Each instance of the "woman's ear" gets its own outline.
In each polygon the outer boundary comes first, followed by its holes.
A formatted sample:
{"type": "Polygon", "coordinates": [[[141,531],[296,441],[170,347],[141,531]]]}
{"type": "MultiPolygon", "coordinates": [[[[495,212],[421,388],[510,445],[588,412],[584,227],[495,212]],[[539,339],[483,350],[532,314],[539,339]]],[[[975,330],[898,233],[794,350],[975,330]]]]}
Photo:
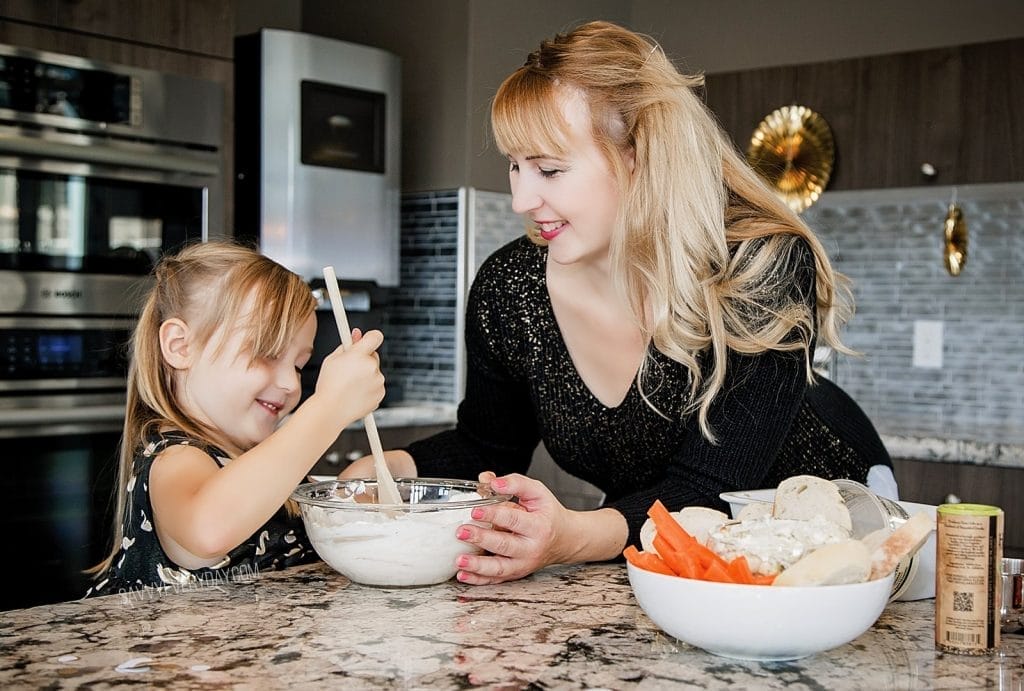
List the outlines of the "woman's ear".
{"type": "Polygon", "coordinates": [[[159,331],[159,337],[162,356],[173,369],[187,369],[191,363],[190,330],[187,324],[182,319],[172,318],[161,323],[159,331]]]}

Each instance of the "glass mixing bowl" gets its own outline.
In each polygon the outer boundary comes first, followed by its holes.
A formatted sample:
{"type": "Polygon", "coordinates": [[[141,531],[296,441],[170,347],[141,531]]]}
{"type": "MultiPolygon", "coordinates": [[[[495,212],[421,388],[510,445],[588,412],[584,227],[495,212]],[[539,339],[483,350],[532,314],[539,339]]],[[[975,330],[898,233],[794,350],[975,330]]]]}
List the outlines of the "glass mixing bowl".
{"type": "Polygon", "coordinates": [[[460,554],[480,553],[474,546],[456,538],[456,530],[463,524],[488,525],[472,520],[471,512],[476,507],[509,501],[511,497],[494,493],[489,485],[460,480],[421,478],[395,479],[403,504],[377,504],[377,482],[372,479],[316,482],[300,485],[291,496],[301,507],[303,521],[312,546],[326,563],[353,582],[366,585],[393,587],[425,586],[449,580],[457,572],[456,559],[460,554]]]}

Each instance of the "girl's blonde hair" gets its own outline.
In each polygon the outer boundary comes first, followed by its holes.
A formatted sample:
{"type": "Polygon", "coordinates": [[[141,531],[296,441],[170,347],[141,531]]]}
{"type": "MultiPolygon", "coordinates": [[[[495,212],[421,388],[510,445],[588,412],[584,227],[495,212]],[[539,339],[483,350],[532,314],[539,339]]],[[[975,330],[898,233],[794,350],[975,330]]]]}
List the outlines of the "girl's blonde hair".
{"type": "Polygon", "coordinates": [[[297,275],[254,250],[225,240],[190,245],[176,254],[165,256],[154,269],[154,282],[141,311],[130,346],[126,414],[120,449],[111,554],[88,572],[103,573],[119,551],[123,536],[122,522],[128,499],[126,488],[133,471],[133,460],[151,434],[172,428],[210,447],[218,446],[216,431],[190,418],[181,407],[173,370],[162,356],[159,333],[162,322],[177,317],[188,324],[193,335],[192,346],[201,350],[215,338],[217,349],[225,341],[225,330],[243,328],[250,359],[278,357],[315,310],[315,300],[308,285],[297,275]]]}
{"type": "MultiPolygon", "coordinates": [[[[610,250],[615,282],[626,298],[635,321],[657,349],[688,368],[691,378],[687,413],[697,412],[703,436],[715,440],[707,415],[725,380],[728,350],[749,355],[769,350],[804,351],[809,381],[813,376],[809,353],[816,337],[841,352],[852,352],[840,342],[839,329],[852,313],[852,299],[846,278],[834,271],[823,247],[812,232],[747,164],[697,93],[704,77],[681,74],[654,41],[609,22],[592,22],[545,42],[500,86],[492,105],[492,127],[498,147],[506,153],[566,155],[567,129],[561,107],[571,90],[583,95],[591,110],[592,134],[619,183],[622,202],[610,250]],[[798,267],[791,254],[801,240],[813,251],[816,273],[817,321],[793,288],[798,267]],[[698,357],[703,353],[708,357],[704,372],[698,357]],[[633,173],[627,166],[628,154],[633,154],[633,173]]],[[[638,372],[638,385],[642,385],[647,361],[638,372]]]]}

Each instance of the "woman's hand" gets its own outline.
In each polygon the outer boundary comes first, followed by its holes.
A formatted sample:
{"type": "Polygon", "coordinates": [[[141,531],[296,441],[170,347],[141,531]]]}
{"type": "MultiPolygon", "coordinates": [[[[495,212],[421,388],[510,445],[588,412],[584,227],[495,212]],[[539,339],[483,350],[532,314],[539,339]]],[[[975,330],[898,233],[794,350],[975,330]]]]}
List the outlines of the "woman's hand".
{"type": "Polygon", "coordinates": [[[518,504],[512,502],[475,508],[472,515],[473,520],[492,524],[490,529],[471,524],[460,526],[455,533],[459,539],[483,549],[485,555],[460,555],[457,559],[458,572],[455,577],[461,582],[478,585],[498,583],[522,578],[548,565],[610,559],[622,551],[628,533],[625,520],[619,512],[609,509],[585,512],[572,511],[563,506],[543,483],[519,474],[497,477],[491,472],[484,472],[479,477],[480,482],[489,483],[497,493],[517,496],[518,504]]]}
{"type": "MultiPolygon", "coordinates": [[[[401,450],[390,450],[383,453],[390,471],[395,478],[409,478],[418,476],[414,460],[409,453],[401,450]]],[[[375,478],[376,474],[372,455],[366,455],[354,461],[337,475],[340,480],[375,478]]]]}

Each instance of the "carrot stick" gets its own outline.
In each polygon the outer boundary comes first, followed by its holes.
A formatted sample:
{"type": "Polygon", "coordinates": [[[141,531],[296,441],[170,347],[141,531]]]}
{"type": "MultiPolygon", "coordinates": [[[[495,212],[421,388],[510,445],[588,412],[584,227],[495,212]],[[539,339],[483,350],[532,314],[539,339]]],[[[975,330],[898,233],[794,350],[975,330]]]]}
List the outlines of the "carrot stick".
{"type": "Polygon", "coordinates": [[[672,546],[673,550],[683,550],[691,543],[696,544],[696,540],[679,524],[660,500],[656,500],[647,513],[654,523],[657,532],[672,546]]]}
{"type": "Polygon", "coordinates": [[[753,575],[753,584],[758,585],[765,585],[770,586],[774,581],[777,575],[778,574],[773,574],[769,575],[753,575]]]}
{"type": "Polygon", "coordinates": [[[705,571],[702,577],[705,580],[726,583],[733,583],[737,582],[730,576],[727,567],[723,567],[722,563],[718,562],[713,562],[705,571]]]}
{"type": "Polygon", "coordinates": [[[745,556],[738,556],[728,563],[728,572],[735,582],[743,584],[754,584],[753,576],[745,556]]]}
{"type": "Polygon", "coordinates": [[[701,570],[696,559],[687,550],[674,550],[660,534],[656,534],[653,545],[666,565],[677,575],[682,577],[696,579],[700,577],[701,570]]]}
{"type": "Polygon", "coordinates": [[[628,545],[623,552],[623,556],[636,567],[646,570],[661,573],[667,575],[677,575],[657,554],[638,551],[634,545],[628,545]]]}

